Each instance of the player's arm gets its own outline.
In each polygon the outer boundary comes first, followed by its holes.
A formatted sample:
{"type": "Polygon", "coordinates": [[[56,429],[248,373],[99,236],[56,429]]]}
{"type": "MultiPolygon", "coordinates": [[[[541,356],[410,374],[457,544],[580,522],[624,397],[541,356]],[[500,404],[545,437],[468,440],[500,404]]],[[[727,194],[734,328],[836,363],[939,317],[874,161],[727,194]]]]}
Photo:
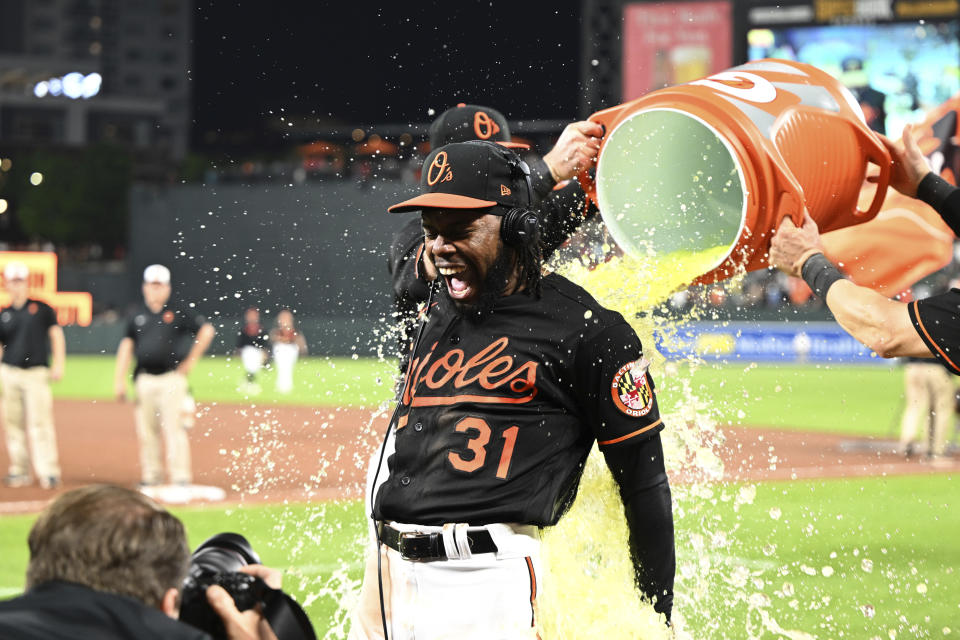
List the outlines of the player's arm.
{"type": "Polygon", "coordinates": [[[643,595],[654,603],[654,608],[669,620],[672,610],[675,565],[674,534],[671,496],[659,433],[663,428],[651,378],[639,339],[629,325],[621,321],[580,346],[576,361],[579,388],[586,391],[581,399],[585,417],[590,423],[601,450],[619,488],[630,533],[629,541],[637,585],[643,595]]]}
{"type": "Polygon", "coordinates": [[[788,217],[784,219],[772,240],[770,252],[770,263],[790,275],[802,277],[816,294],[823,297],[840,326],[857,340],[884,358],[909,356],[920,357],[933,357],[932,353],[914,327],[906,304],[891,300],[866,287],[859,286],[848,280],[825,258],[816,223],[806,212],[803,226],[798,229],[788,217]]]}
{"type": "Polygon", "coordinates": [[[670,619],[672,610],[675,569],[675,547],[671,492],[665,470],[662,443],[658,433],[639,442],[605,448],[603,452],[606,462],[618,485],[630,534],[630,547],[637,585],[644,596],[653,602],[655,610],[670,619]]]}
{"type": "Polygon", "coordinates": [[[892,156],[892,166],[890,185],[905,195],[918,198],[933,207],[956,235],[960,237],[960,190],[932,171],[913,134],[913,126],[908,124],[904,127],[901,140],[897,143],[884,136],[879,136],[892,156]]]}
{"type": "Polygon", "coordinates": [[[542,159],[548,166],[555,182],[559,183],[574,177],[578,171],[591,167],[595,161],[599,151],[600,139],[604,133],[603,127],[598,123],[590,121],[580,121],[571,123],[564,129],[555,145],[542,159]]]}
{"type": "Polygon", "coordinates": [[[545,198],[536,204],[533,208],[540,218],[541,242],[544,260],[548,259],[579,227],[583,222],[593,216],[597,210],[588,200],[579,183],[575,181],[570,181],[561,188],[553,191],[545,198]]]}
{"type": "Polygon", "coordinates": [[[204,322],[198,330],[193,344],[188,354],[177,368],[177,371],[184,375],[189,374],[199,359],[206,351],[209,347],[215,335],[215,330],[212,324],[208,322],[204,322]]]}
{"type": "Polygon", "coordinates": [[[114,385],[115,395],[117,399],[122,401],[126,398],[127,388],[127,383],[126,378],[129,371],[134,351],[134,339],[128,336],[122,339],[118,347],[115,368],[114,385]]]}
{"type": "Polygon", "coordinates": [[[57,324],[53,324],[48,329],[48,333],[51,349],[51,361],[50,376],[52,380],[59,381],[63,377],[65,369],[65,357],[66,353],[64,332],[61,326],[57,324]]]}

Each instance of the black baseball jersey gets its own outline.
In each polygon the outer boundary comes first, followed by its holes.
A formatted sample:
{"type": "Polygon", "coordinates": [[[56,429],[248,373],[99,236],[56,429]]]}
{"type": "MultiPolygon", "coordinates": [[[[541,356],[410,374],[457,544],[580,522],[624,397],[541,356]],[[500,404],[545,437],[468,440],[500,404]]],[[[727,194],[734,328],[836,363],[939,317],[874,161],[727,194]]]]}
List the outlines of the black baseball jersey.
{"type": "Polygon", "coordinates": [[[268,335],[259,323],[244,323],[240,330],[237,341],[237,348],[239,349],[247,346],[251,346],[262,349],[265,348],[268,339],[268,335]]]}
{"type": "Polygon", "coordinates": [[[151,312],[145,305],[128,318],[125,336],[133,339],[135,346],[134,351],[137,361],[134,377],[142,372],[158,375],[175,369],[190,351],[195,337],[200,328],[205,322],[205,318],[195,311],[181,307],[177,308],[166,306],[158,313],[151,312]]]}
{"type": "Polygon", "coordinates": [[[50,354],[49,328],[57,324],[56,314],[53,308],[44,302],[28,298],[24,305],[18,309],[10,306],[0,309],[0,342],[3,346],[2,363],[23,368],[37,366],[48,366],[50,354]]]}
{"type": "Polygon", "coordinates": [[[934,356],[953,374],[960,375],[960,289],[955,288],[945,293],[908,303],[908,313],[915,329],[934,356]]]}
{"type": "MultiPolygon", "coordinates": [[[[510,522],[539,525],[555,524],[575,495],[584,463],[595,439],[602,449],[637,442],[662,430],[653,384],[637,335],[618,313],[601,307],[586,291],[556,274],[543,278],[541,299],[521,293],[499,298],[492,312],[478,322],[458,315],[445,295],[432,307],[408,369],[396,421],[395,452],[388,460],[389,476],[376,495],[376,518],[418,524],[510,522]]],[[[662,464],[651,467],[650,477],[663,476],[662,464]]]]}

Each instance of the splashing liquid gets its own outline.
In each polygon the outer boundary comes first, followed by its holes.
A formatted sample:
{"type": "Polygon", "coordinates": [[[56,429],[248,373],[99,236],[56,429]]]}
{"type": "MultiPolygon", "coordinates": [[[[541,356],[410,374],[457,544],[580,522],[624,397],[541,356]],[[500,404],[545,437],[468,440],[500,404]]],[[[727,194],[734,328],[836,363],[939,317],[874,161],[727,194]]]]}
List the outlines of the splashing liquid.
{"type": "MultiPolygon", "coordinates": [[[[710,630],[726,636],[720,612],[727,603],[738,602],[758,624],[744,632],[752,638],[776,631],[792,638],[810,638],[806,634],[782,630],[768,613],[769,597],[749,591],[749,575],[742,581],[726,581],[721,594],[705,575],[731,571],[716,556],[730,551],[727,533],[708,520],[703,505],[714,497],[716,482],[722,478],[723,466],[719,453],[724,440],[717,426],[717,413],[707,400],[695,396],[688,374],[682,375],[676,363],[668,363],[653,349],[655,329],[668,341],[677,321],[658,317],[648,312],[667,300],[669,296],[720,262],[730,250],[725,245],[698,252],[673,252],[660,256],[649,250],[644,257],[620,256],[591,270],[571,260],[557,264],[557,270],[589,291],[602,305],[619,311],[640,335],[657,384],[673,386],[681,400],[677,407],[660,407],[666,429],[661,433],[673,495],[677,553],[677,572],[672,630],[668,630],[650,603],[641,601],[634,583],[628,544],[629,535],[619,494],[600,452],[595,446],[587,461],[576,501],[556,526],[543,530],[544,575],[538,601],[538,630],[541,638],[571,640],[591,638],[628,639],[693,638],[685,628],[684,611],[696,611],[716,618],[711,630],[701,628],[697,635],[710,630]]],[[[704,311],[694,307],[681,322],[700,320],[704,311]]],[[[735,504],[753,502],[749,489],[734,497],[735,504]]]]}

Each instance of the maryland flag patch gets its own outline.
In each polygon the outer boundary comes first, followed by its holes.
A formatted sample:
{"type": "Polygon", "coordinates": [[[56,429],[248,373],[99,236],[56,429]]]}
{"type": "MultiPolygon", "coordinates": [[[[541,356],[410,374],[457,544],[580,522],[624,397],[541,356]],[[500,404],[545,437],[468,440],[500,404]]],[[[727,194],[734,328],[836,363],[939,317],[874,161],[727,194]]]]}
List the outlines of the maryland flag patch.
{"type": "Polygon", "coordinates": [[[650,411],[653,405],[653,392],[649,385],[646,373],[650,363],[642,356],[640,359],[627,363],[620,368],[613,377],[611,385],[611,394],[616,407],[625,414],[634,417],[642,417],[650,411]]]}

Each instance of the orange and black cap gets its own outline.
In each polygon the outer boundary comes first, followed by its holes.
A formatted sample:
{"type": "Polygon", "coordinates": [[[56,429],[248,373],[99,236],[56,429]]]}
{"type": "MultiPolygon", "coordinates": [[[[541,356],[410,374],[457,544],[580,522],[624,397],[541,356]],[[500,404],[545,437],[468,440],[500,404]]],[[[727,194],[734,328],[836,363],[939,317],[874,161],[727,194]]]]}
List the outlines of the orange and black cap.
{"type": "Polygon", "coordinates": [[[475,140],[449,144],[433,150],[425,160],[421,176],[420,195],[389,207],[391,213],[421,210],[425,208],[476,209],[502,205],[507,208],[528,207],[530,203],[530,195],[525,172],[529,171],[516,153],[495,143],[475,140]]]}
{"type": "Polygon", "coordinates": [[[432,123],[429,130],[429,138],[432,150],[450,143],[474,140],[482,140],[494,142],[509,148],[529,149],[529,145],[512,142],[511,134],[506,118],[498,111],[489,107],[461,103],[441,113],[432,123]]]}

